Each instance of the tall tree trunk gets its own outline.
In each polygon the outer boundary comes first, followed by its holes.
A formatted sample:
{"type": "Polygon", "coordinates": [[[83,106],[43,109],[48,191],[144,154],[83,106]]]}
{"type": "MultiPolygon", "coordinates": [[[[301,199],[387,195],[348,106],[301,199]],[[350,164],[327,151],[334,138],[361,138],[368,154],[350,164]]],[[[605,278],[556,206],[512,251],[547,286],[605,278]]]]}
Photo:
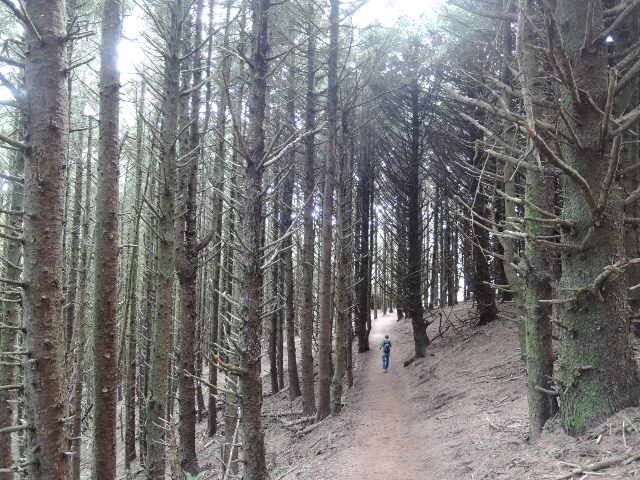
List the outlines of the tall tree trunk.
{"type": "MultiPolygon", "coordinates": [[[[233,244],[237,239],[239,218],[235,213],[233,209],[229,209],[226,217],[224,274],[222,281],[226,294],[231,295],[232,301],[225,301],[224,316],[222,314],[219,329],[219,344],[226,344],[226,350],[221,350],[219,354],[229,364],[236,365],[240,362],[233,341],[238,331],[239,307],[238,309],[241,286],[235,279],[240,278],[242,266],[237,258],[237,252],[233,244]]],[[[224,419],[224,431],[225,439],[223,449],[223,457],[225,468],[225,473],[237,473],[238,442],[237,438],[240,428],[238,401],[238,378],[230,372],[225,372],[224,419]]],[[[238,181],[241,172],[239,147],[240,139],[236,133],[233,138],[229,188],[229,196],[232,203],[240,201],[240,187],[238,181]]],[[[247,9],[243,8],[241,13],[239,30],[240,44],[238,50],[243,53],[246,49],[246,29],[247,9]]],[[[247,117],[243,115],[244,105],[244,92],[245,82],[239,84],[236,102],[236,111],[242,120],[247,117]]],[[[234,131],[237,126],[240,131],[244,131],[245,123],[241,121],[240,125],[234,125],[234,131]]],[[[240,75],[244,74],[244,61],[239,64],[240,75]]]]}
{"type": "MultiPolygon", "coordinates": [[[[301,395],[296,353],[295,334],[295,306],[292,232],[289,232],[292,224],[296,150],[292,148],[288,158],[287,168],[290,168],[283,186],[282,199],[282,217],[280,223],[280,236],[283,240],[282,249],[282,262],[283,288],[286,334],[289,399],[293,400],[301,395]]],[[[287,113],[289,126],[292,136],[296,130],[296,97],[295,82],[298,71],[296,67],[295,60],[292,56],[288,64],[287,113]]],[[[291,25],[290,31],[293,35],[296,31],[291,25]]]]}
{"type": "Polygon", "coordinates": [[[411,103],[412,111],[410,141],[410,157],[405,179],[406,185],[407,215],[407,278],[406,282],[407,286],[406,300],[407,316],[411,318],[414,342],[414,351],[417,358],[424,358],[426,348],[430,343],[426,330],[426,324],[422,302],[422,274],[423,218],[421,204],[421,163],[422,159],[420,143],[421,139],[421,124],[419,106],[419,86],[416,78],[411,87],[411,103]]]}
{"type": "MultiPolygon", "coordinates": [[[[224,54],[221,61],[221,77],[219,81],[218,101],[216,111],[216,128],[217,132],[216,145],[216,153],[214,166],[213,179],[215,189],[213,201],[213,226],[214,230],[213,241],[221,244],[214,249],[212,264],[212,304],[209,351],[209,355],[214,355],[217,351],[217,344],[220,340],[218,334],[221,323],[221,303],[220,290],[225,288],[221,285],[222,231],[223,209],[223,194],[225,175],[225,157],[227,114],[227,104],[225,96],[225,86],[229,81],[231,61],[229,54],[224,54]]],[[[218,386],[218,368],[214,365],[209,365],[209,381],[213,388],[209,388],[208,405],[208,419],[207,430],[210,437],[216,434],[217,426],[217,393],[214,388],[218,386]]],[[[228,0],[226,8],[226,20],[223,44],[225,51],[229,49],[230,17],[232,2],[228,0]]],[[[210,0],[210,16],[212,7],[210,0]]]]}
{"type": "MultiPolygon", "coordinates": [[[[84,334],[82,348],[77,344],[78,332],[75,331],[78,295],[78,283],[80,255],[81,227],[82,222],[84,170],[82,158],[82,150],[84,146],[83,136],[78,137],[78,152],[75,163],[75,173],[73,197],[73,210],[71,222],[71,249],[69,263],[67,283],[66,302],[64,313],[65,317],[65,372],[73,371],[73,375],[69,376],[66,388],[71,391],[72,396],[78,381],[75,376],[83,377],[82,371],[84,367],[77,363],[73,363],[79,358],[77,349],[84,348],[84,334]]],[[[73,451],[75,441],[73,433],[74,425],[67,425],[70,430],[67,442],[67,451],[73,451]]],[[[68,415],[76,417],[74,409],[74,402],[72,401],[69,406],[68,415]]],[[[69,457],[68,472],[73,473],[74,458],[69,457]]],[[[81,377],[80,382],[85,380],[81,377]]]]}
{"type": "MultiPolygon", "coordinates": [[[[188,137],[185,142],[189,158],[188,164],[179,170],[179,184],[178,208],[176,216],[176,233],[177,237],[176,270],[180,288],[181,322],[179,368],[178,372],[180,412],[180,417],[178,425],[181,470],[194,476],[199,470],[196,451],[196,419],[194,374],[195,376],[195,352],[197,316],[197,291],[196,287],[199,249],[203,247],[197,243],[197,211],[196,200],[198,188],[197,178],[199,161],[201,154],[201,139],[199,119],[201,106],[200,84],[202,79],[202,64],[201,57],[203,0],[198,0],[194,14],[195,26],[192,45],[188,49],[194,48],[191,66],[193,72],[192,79],[190,126],[188,137]]],[[[185,15],[190,16],[192,12],[186,11],[185,15]]]]}
{"type": "MultiPolygon", "coordinates": [[[[269,352],[271,393],[274,394],[279,391],[279,384],[278,339],[280,308],[279,293],[280,279],[280,258],[271,266],[271,297],[269,307],[273,311],[270,315],[270,324],[268,332],[269,336],[269,352]]],[[[280,233],[279,216],[280,218],[279,209],[278,192],[273,193],[273,213],[271,223],[271,242],[277,242],[280,233]]]]}
{"type": "Polygon", "coordinates": [[[64,426],[59,420],[64,414],[63,390],[64,374],[62,370],[63,355],[61,337],[63,331],[61,270],[63,261],[62,240],[66,143],[68,131],[68,106],[66,85],[67,71],[65,57],[65,9],[63,0],[30,0],[25,2],[26,12],[38,33],[39,39],[29,26],[25,26],[25,79],[27,122],[26,139],[30,147],[25,151],[25,206],[23,245],[24,251],[24,264],[23,279],[25,285],[23,303],[26,335],[24,344],[30,355],[25,365],[25,413],[29,427],[26,431],[27,473],[31,480],[63,480],[65,472],[64,449],[64,426]]]}
{"type": "MultiPolygon", "coordinates": [[[[359,226],[358,231],[358,249],[357,253],[358,259],[358,268],[356,282],[356,296],[357,310],[355,324],[355,331],[358,341],[358,353],[369,351],[368,325],[370,321],[369,301],[371,280],[369,273],[370,269],[369,242],[370,216],[371,190],[371,163],[370,150],[366,144],[362,147],[358,165],[358,184],[357,189],[359,226]]],[[[362,139],[366,143],[366,138],[362,139]]]]}
{"type": "MultiPolygon", "coordinates": [[[[304,415],[311,415],[315,410],[314,372],[313,355],[314,308],[313,301],[315,235],[313,213],[314,209],[315,173],[315,135],[311,133],[305,137],[304,186],[304,229],[302,259],[302,285],[301,340],[302,399],[304,415]]],[[[316,78],[316,43],[314,15],[314,5],[312,1],[307,3],[309,10],[306,23],[307,49],[305,115],[305,128],[307,132],[313,132],[316,127],[316,97],[315,90],[316,78]]]]}
{"type": "MultiPolygon", "coordinates": [[[[562,277],[560,286],[564,289],[585,288],[586,294],[577,296],[576,305],[560,307],[560,321],[566,328],[561,329],[561,351],[558,375],[562,424],[569,433],[579,433],[619,410],[638,403],[639,384],[638,377],[629,342],[628,322],[629,310],[626,300],[627,289],[623,278],[609,275],[603,283],[590,288],[607,266],[623,258],[624,244],[623,218],[624,204],[620,190],[615,186],[610,189],[608,201],[600,211],[594,211],[583,192],[573,180],[569,179],[565,184],[563,216],[574,223],[574,229],[563,234],[563,242],[582,246],[579,252],[564,253],[562,257],[562,277]]],[[[597,2],[589,13],[590,4],[576,0],[558,0],[555,14],[562,30],[567,53],[571,60],[578,88],[588,91],[593,99],[603,104],[607,97],[608,57],[604,42],[599,42],[582,49],[588,17],[592,19],[592,31],[599,32],[604,28],[603,8],[601,2],[597,2]]],[[[603,152],[611,151],[611,137],[601,142],[601,113],[584,100],[571,100],[571,92],[564,90],[561,94],[570,120],[570,127],[580,140],[581,145],[568,144],[562,151],[564,157],[596,192],[606,176],[609,162],[603,152]]],[[[560,42],[554,35],[551,42],[560,42]]]]}
{"type": "Polygon", "coordinates": [[[127,332],[125,395],[126,426],[125,445],[125,468],[129,469],[132,461],[136,458],[136,449],[135,445],[136,431],[136,386],[137,356],[137,322],[138,298],[136,284],[138,280],[138,269],[140,250],[138,246],[140,239],[140,224],[142,212],[142,169],[144,158],[143,150],[144,144],[144,120],[145,90],[146,84],[142,82],[139,89],[136,144],[135,195],[135,209],[134,228],[131,240],[134,246],[131,255],[129,271],[129,285],[127,305],[127,332]]]}
{"type": "Polygon", "coordinates": [[[94,475],[97,480],[114,480],[116,475],[116,412],[118,379],[117,346],[117,272],[119,248],[118,223],[119,134],[119,102],[120,82],[117,61],[117,48],[120,38],[122,24],[120,0],[106,0],[103,7],[100,88],[99,146],[99,155],[97,167],[98,181],[96,200],[95,251],[94,277],[95,287],[94,316],[96,320],[93,339],[94,361],[94,449],[94,475]]]}
{"type": "Polygon", "coordinates": [[[442,309],[447,305],[447,266],[449,253],[447,241],[449,236],[449,230],[448,223],[449,215],[447,203],[447,194],[446,189],[441,199],[441,234],[439,238],[441,256],[441,260],[439,266],[440,277],[439,294],[439,303],[442,309]]]}
{"type": "Polygon", "coordinates": [[[241,324],[238,331],[239,365],[241,372],[238,385],[244,458],[244,479],[249,480],[265,480],[267,475],[262,414],[261,353],[263,285],[262,253],[263,249],[263,177],[266,151],[264,126],[266,105],[269,42],[268,31],[271,0],[251,0],[252,25],[249,94],[249,120],[246,163],[242,207],[243,223],[242,234],[247,251],[239,258],[242,290],[239,298],[241,324]]]}
{"type": "MultiPolygon", "coordinates": [[[[623,187],[627,194],[631,194],[640,184],[640,146],[635,135],[630,133],[625,134],[622,169],[623,187]]],[[[640,223],[629,219],[637,217],[638,202],[633,202],[627,206],[625,213],[628,220],[625,226],[625,253],[628,258],[640,258],[640,223]]],[[[624,52],[633,45],[640,35],[640,13],[637,8],[634,13],[630,14],[615,34],[615,52],[624,52]]],[[[640,76],[636,75],[620,92],[616,107],[617,111],[629,111],[640,104],[640,76]]],[[[629,291],[629,301],[631,309],[632,329],[636,337],[640,337],[640,289],[636,288],[629,291]]],[[[640,265],[632,265],[626,270],[627,283],[630,288],[640,283],[640,265]]],[[[638,132],[640,125],[640,118],[631,126],[630,131],[638,132]]]]}
{"type": "Polygon", "coordinates": [[[338,157],[337,208],[337,235],[338,239],[336,251],[337,265],[335,292],[336,299],[335,348],[336,353],[335,366],[331,389],[331,411],[333,415],[339,414],[342,407],[342,395],[344,378],[347,368],[351,346],[348,342],[349,338],[348,331],[351,327],[350,303],[351,275],[352,262],[350,257],[352,253],[350,246],[351,238],[351,205],[352,201],[351,192],[351,158],[348,151],[348,144],[346,122],[347,111],[342,111],[343,136],[342,149],[338,157]]]}
{"type": "MultiPolygon", "coordinates": [[[[557,404],[554,398],[544,392],[551,389],[553,370],[552,330],[551,320],[552,305],[539,302],[553,298],[551,262],[549,249],[540,245],[534,241],[526,241],[525,254],[529,267],[526,277],[525,304],[526,308],[525,327],[527,372],[528,376],[528,403],[530,436],[535,439],[539,436],[545,423],[555,412],[557,404]]],[[[530,98],[544,98],[543,69],[538,60],[534,48],[536,44],[536,35],[532,25],[540,25],[541,13],[532,0],[520,0],[518,51],[518,55],[523,91],[527,92],[525,107],[529,123],[533,125],[542,112],[530,102],[530,98]]],[[[553,177],[528,169],[526,177],[525,198],[528,205],[525,210],[525,218],[529,219],[525,224],[527,234],[532,238],[554,234],[552,229],[537,221],[541,217],[539,211],[528,206],[535,205],[549,212],[554,212],[555,188],[553,177]]],[[[531,160],[537,164],[538,158],[531,160]]],[[[512,287],[518,285],[512,282],[512,287]]]]}
{"type": "Polygon", "coordinates": [[[147,455],[146,462],[148,480],[164,480],[165,470],[165,425],[169,411],[169,380],[170,364],[169,353],[172,346],[170,333],[172,329],[174,305],[173,295],[174,285],[176,235],[174,221],[176,185],[176,147],[178,132],[178,118],[180,94],[179,82],[180,76],[180,48],[182,33],[181,28],[183,11],[182,0],[174,0],[167,6],[169,13],[161,8],[160,15],[169,15],[164,61],[162,107],[163,118],[160,142],[160,172],[158,232],[159,236],[158,253],[158,289],[161,293],[157,297],[157,316],[152,330],[151,356],[147,402],[147,455]]]}
{"type": "MultiPolygon", "coordinates": [[[[472,236],[473,240],[473,269],[470,287],[475,297],[479,318],[477,325],[485,325],[495,320],[497,313],[495,294],[491,279],[490,266],[487,257],[491,252],[489,232],[484,228],[474,224],[472,236]]],[[[473,179],[471,191],[475,192],[472,216],[475,218],[486,219],[490,218],[489,207],[489,198],[484,185],[477,179],[473,179]]],[[[475,155],[474,149],[469,149],[467,153],[468,158],[476,163],[480,161],[475,155]]],[[[481,132],[475,131],[476,138],[480,138],[481,132]]]]}
{"type": "MultiPolygon", "coordinates": [[[[159,239],[156,233],[158,229],[159,220],[153,212],[146,221],[149,225],[143,236],[143,243],[145,248],[144,277],[143,287],[144,297],[144,310],[138,326],[140,337],[138,343],[138,362],[139,366],[138,379],[139,403],[138,407],[139,443],[139,451],[140,463],[146,467],[147,451],[147,437],[149,433],[148,424],[148,408],[149,376],[151,361],[151,341],[154,326],[157,320],[157,313],[158,261],[159,239]]],[[[148,197],[157,205],[158,167],[150,164],[148,197]]],[[[155,153],[155,145],[152,145],[151,152],[155,153]]]]}
{"type": "MultiPolygon", "coordinates": [[[[371,177],[371,195],[369,207],[370,211],[369,215],[371,220],[370,224],[369,251],[369,270],[368,274],[370,279],[369,288],[369,296],[370,304],[369,308],[373,311],[373,319],[377,319],[378,314],[376,302],[377,302],[376,292],[377,280],[377,272],[378,268],[377,261],[377,215],[374,207],[375,203],[375,193],[373,185],[374,180],[371,177]]],[[[370,332],[371,317],[369,317],[368,325],[367,327],[370,332]]]]}
{"type": "Polygon", "coordinates": [[[80,144],[80,152],[77,156],[76,161],[72,206],[70,233],[71,239],[69,264],[67,274],[67,283],[64,314],[65,332],[65,368],[70,369],[74,367],[71,365],[73,330],[76,310],[75,299],[77,288],[78,267],[80,251],[80,235],[82,216],[82,201],[84,174],[82,162],[82,148],[83,140],[81,135],[77,142],[80,144]]]}
{"type": "Polygon", "coordinates": [[[437,185],[435,188],[434,199],[432,203],[433,213],[433,243],[431,265],[430,296],[429,308],[431,309],[437,307],[438,278],[439,237],[440,235],[440,219],[441,203],[440,198],[441,190],[437,185]]]}
{"type": "MultiPolygon", "coordinates": [[[[232,340],[238,329],[237,321],[238,315],[237,303],[239,295],[239,284],[233,279],[238,277],[240,273],[239,263],[235,257],[235,250],[232,244],[236,229],[236,217],[232,209],[226,217],[225,240],[226,249],[224,263],[224,274],[222,280],[223,290],[234,300],[225,302],[221,312],[218,335],[218,343],[227,347],[219,351],[220,358],[229,364],[238,364],[237,357],[232,340]]],[[[226,473],[228,465],[232,473],[237,472],[237,442],[236,437],[239,426],[237,390],[238,384],[237,378],[229,372],[225,372],[224,417],[224,435],[223,458],[226,473]]],[[[234,138],[234,144],[231,169],[229,194],[232,200],[236,200],[238,188],[236,170],[238,161],[237,139],[234,138]]],[[[241,111],[241,95],[238,100],[238,111],[241,111]]]]}
{"type": "Polygon", "coordinates": [[[331,373],[332,299],[331,291],[332,268],[333,199],[334,195],[335,171],[337,156],[337,146],[338,70],[338,45],[340,0],[330,0],[331,7],[329,20],[330,36],[328,66],[327,110],[328,124],[328,150],[325,165],[323,200],[322,209],[322,253],[320,261],[319,322],[319,343],[318,398],[317,419],[324,419],[330,412],[330,391],[331,373]]]}
{"type": "Polygon", "coordinates": [[[344,170],[345,187],[344,215],[345,239],[342,261],[345,265],[345,316],[344,321],[346,333],[345,346],[346,353],[345,358],[346,384],[349,389],[353,386],[353,316],[354,292],[353,286],[354,278],[354,252],[353,191],[354,183],[353,176],[355,143],[353,134],[351,130],[352,114],[350,110],[344,109],[342,116],[342,132],[344,140],[345,172],[344,170]]]}
{"type": "Polygon", "coordinates": [[[75,355],[74,363],[77,370],[75,377],[73,396],[73,409],[74,415],[72,429],[72,445],[71,480],[80,480],[81,467],[82,431],[82,400],[85,377],[82,366],[84,362],[87,324],[86,319],[89,303],[87,296],[90,239],[91,200],[92,188],[91,184],[93,149],[93,119],[88,117],[88,132],[86,170],[84,213],[82,221],[82,238],[79,262],[78,286],[74,300],[78,307],[76,313],[74,329],[75,343],[74,347],[75,355]]]}
{"type": "MultiPolygon", "coordinates": [[[[19,292],[11,293],[7,291],[3,305],[2,316],[4,325],[0,326],[0,352],[11,352],[17,349],[17,334],[21,327],[21,313],[19,308],[20,296],[19,292]]],[[[17,240],[6,240],[3,253],[7,266],[4,274],[5,278],[12,282],[19,283],[21,272],[20,265],[22,258],[22,244],[17,240]]],[[[23,191],[22,183],[14,182],[11,188],[8,211],[5,222],[13,229],[22,229],[23,191]]],[[[14,474],[10,469],[14,464],[12,450],[11,433],[5,433],[0,436],[0,445],[4,445],[0,452],[0,469],[7,469],[7,471],[0,474],[0,480],[14,480],[14,474]]],[[[0,430],[11,427],[15,417],[11,402],[16,396],[9,390],[1,390],[0,395],[0,430]]],[[[11,362],[7,362],[0,367],[0,385],[5,386],[15,385],[16,371],[11,362]]],[[[24,173],[24,155],[22,151],[17,151],[13,157],[11,174],[21,177],[24,173]]],[[[21,127],[17,131],[24,133],[23,120],[21,116],[19,120],[21,127]]]]}

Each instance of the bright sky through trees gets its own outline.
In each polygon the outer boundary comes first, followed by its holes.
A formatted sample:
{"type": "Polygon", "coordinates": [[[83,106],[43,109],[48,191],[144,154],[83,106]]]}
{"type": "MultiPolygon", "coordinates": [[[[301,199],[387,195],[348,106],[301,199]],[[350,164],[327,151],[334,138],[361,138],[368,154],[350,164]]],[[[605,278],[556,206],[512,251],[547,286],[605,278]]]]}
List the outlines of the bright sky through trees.
{"type": "Polygon", "coordinates": [[[354,20],[357,25],[364,26],[376,23],[380,23],[386,26],[391,26],[401,17],[416,18],[423,14],[427,14],[435,12],[439,6],[443,5],[444,0],[370,0],[356,14],[354,20]]]}
{"type": "MultiPolygon", "coordinates": [[[[443,4],[445,0],[370,0],[354,15],[354,22],[361,27],[376,23],[388,26],[393,25],[400,17],[416,18],[423,14],[432,14],[443,4]]],[[[142,49],[139,44],[138,39],[142,22],[142,12],[135,11],[124,20],[124,38],[121,42],[119,50],[120,58],[119,63],[121,71],[125,76],[125,81],[128,75],[136,73],[136,66],[140,64],[144,56],[142,49]]],[[[12,97],[10,92],[3,87],[0,87],[0,99],[6,100],[12,97]]]]}

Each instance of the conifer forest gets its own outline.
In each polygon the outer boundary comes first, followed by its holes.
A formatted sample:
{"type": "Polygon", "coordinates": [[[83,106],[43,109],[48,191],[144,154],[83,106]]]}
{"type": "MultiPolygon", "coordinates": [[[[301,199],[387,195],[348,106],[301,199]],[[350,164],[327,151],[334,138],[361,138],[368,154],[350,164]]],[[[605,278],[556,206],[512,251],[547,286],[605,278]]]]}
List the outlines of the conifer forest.
{"type": "Polygon", "coordinates": [[[640,0],[0,0],[0,480],[387,480],[640,478],[640,0]]]}

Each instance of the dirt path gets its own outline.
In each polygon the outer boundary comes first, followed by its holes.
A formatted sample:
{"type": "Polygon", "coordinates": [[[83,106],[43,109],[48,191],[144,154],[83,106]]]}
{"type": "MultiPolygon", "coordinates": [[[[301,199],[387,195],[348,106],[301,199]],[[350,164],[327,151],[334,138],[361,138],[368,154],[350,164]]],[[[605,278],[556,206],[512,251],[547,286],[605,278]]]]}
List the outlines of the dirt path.
{"type": "MultiPolygon", "coordinates": [[[[281,471],[291,472],[277,480],[383,480],[539,480],[543,477],[533,470],[540,458],[539,450],[523,441],[526,433],[526,393],[523,368],[518,351],[517,323],[499,322],[483,328],[462,327],[463,321],[471,312],[466,305],[456,307],[456,314],[446,312],[458,325],[429,346],[426,358],[417,360],[405,369],[402,362],[413,355],[413,341],[410,320],[396,321],[395,315],[380,316],[374,321],[370,339],[372,351],[358,355],[354,389],[347,391],[346,406],[340,416],[328,418],[297,443],[293,442],[287,462],[281,462],[281,471]],[[383,373],[378,345],[386,333],[390,334],[393,346],[389,373],[383,373]]],[[[434,322],[428,331],[432,339],[437,336],[440,322],[434,322]]]]}
{"type": "Polygon", "coordinates": [[[326,472],[326,478],[345,480],[387,480],[391,478],[406,480],[424,480],[425,461],[421,461],[423,454],[416,445],[416,436],[412,429],[418,415],[413,402],[408,400],[411,396],[406,370],[402,365],[403,360],[407,355],[407,346],[396,342],[393,347],[389,371],[385,374],[382,370],[380,354],[377,347],[386,333],[390,334],[393,343],[397,326],[395,316],[385,315],[374,321],[370,337],[372,351],[367,355],[357,377],[358,385],[358,393],[349,407],[350,411],[356,412],[352,425],[352,432],[343,440],[326,472]]]}
{"type": "MultiPolygon", "coordinates": [[[[432,339],[443,332],[427,349],[427,356],[404,368],[401,363],[412,355],[413,345],[410,321],[404,320],[397,324],[393,315],[381,316],[374,321],[370,339],[373,351],[358,355],[354,389],[347,391],[345,407],[340,416],[327,418],[309,433],[296,439],[280,432],[282,444],[286,446],[274,463],[280,463],[280,469],[274,480],[552,480],[567,473],[571,465],[584,465],[640,449],[640,432],[634,427],[632,431],[628,426],[640,424],[640,408],[629,409],[610,419],[583,438],[576,439],[563,434],[555,421],[550,422],[540,440],[534,444],[527,441],[526,373],[519,352],[519,323],[508,319],[517,317],[517,309],[502,304],[503,319],[483,327],[473,327],[474,311],[467,305],[460,305],[440,313],[449,323],[434,322],[428,331],[432,339]],[[383,374],[378,344],[386,333],[390,333],[393,344],[390,372],[383,374]]],[[[607,479],[640,478],[640,461],[627,465],[618,465],[598,474],[607,479]]]]}

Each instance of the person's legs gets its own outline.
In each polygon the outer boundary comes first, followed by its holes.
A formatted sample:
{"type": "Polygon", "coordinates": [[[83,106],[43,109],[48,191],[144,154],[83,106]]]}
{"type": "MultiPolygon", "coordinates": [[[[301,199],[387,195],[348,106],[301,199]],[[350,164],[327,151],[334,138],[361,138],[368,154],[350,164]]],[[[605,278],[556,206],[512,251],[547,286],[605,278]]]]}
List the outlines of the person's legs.
{"type": "Polygon", "coordinates": [[[387,355],[383,355],[383,369],[387,370],[388,369],[389,361],[389,356],[387,355]]]}

